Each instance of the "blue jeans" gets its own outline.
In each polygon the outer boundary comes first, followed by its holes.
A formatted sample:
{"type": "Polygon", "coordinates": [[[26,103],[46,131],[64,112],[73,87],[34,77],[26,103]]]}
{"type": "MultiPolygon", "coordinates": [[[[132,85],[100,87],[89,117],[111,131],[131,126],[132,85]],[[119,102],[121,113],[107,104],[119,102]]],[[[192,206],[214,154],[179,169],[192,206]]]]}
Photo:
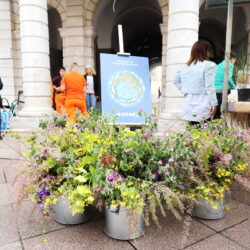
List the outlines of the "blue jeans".
{"type": "Polygon", "coordinates": [[[86,98],[87,110],[89,111],[92,106],[95,110],[96,106],[96,98],[95,94],[86,94],[86,98]]]}

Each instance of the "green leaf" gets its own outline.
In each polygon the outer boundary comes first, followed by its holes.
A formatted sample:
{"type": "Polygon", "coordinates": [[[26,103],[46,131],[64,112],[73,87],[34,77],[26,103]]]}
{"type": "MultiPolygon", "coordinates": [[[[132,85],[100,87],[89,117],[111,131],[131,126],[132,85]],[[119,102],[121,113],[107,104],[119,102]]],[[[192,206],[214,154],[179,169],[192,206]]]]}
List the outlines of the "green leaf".
{"type": "Polygon", "coordinates": [[[80,185],[82,186],[78,186],[77,189],[77,191],[80,195],[89,194],[90,192],[89,188],[87,187],[89,186],[80,185]]]}
{"type": "Polygon", "coordinates": [[[87,178],[83,176],[78,176],[74,178],[76,180],[82,183],[85,183],[87,180],[87,178]]]}

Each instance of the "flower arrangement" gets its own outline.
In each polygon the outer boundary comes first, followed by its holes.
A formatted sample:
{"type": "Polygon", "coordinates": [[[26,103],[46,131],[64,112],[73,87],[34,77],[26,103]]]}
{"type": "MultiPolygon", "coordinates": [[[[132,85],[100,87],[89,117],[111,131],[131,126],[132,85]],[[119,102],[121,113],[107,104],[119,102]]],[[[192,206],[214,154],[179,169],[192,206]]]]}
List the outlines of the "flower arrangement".
{"type": "MultiPolygon", "coordinates": [[[[70,202],[73,214],[84,211],[85,207],[91,204],[99,208],[115,208],[123,206],[142,215],[148,224],[150,215],[155,222],[159,225],[156,211],[158,206],[164,216],[167,208],[179,219],[183,217],[187,201],[191,204],[198,198],[202,198],[216,209],[218,204],[224,195],[224,191],[230,188],[234,180],[242,183],[250,190],[247,173],[249,169],[250,159],[250,131],[226,127],[218,121],[204,123],[200,128],[192,127],[188,128],[186,132],[177,133],[166,136],[155,135],[156,121],[154,117],[147,116],[145,125],[140,129],[133,131],[123,126],[116,125],[113,119],[103,117],[93,112],[89,117],[78,117],[78,123],[69,126],[66,121],[58,124],[53,118],[43,122],[43,129],[32,134],[24,140],[28,145],[28,149],[24,156],[27,162],[26,168],[23,172],[23,185],[19,198],[19,202],[30,193],[35,202],[39,204],[43,214],[46,218],[53,212],[52,208],[59,196],[66,197],[70,202]]],[[[189,216],[192,212],[192,205],[187,206],[189,216]]]]}

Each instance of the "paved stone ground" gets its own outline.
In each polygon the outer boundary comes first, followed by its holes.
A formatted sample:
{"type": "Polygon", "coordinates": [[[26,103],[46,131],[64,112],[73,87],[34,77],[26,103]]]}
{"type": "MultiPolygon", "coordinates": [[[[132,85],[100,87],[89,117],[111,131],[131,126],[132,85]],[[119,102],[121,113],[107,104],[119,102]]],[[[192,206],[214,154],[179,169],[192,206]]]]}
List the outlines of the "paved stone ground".
{"type": "MultiPolygon", "coordinates": [[[[32,211],[34,207],[30,200],[25,201],[18,215],[18,222],[15,222],[16,212],[15,189],[12,184],[21,164],[20,157],[21,148],[13,140],[6,137],[0,142],[0,250],[19,250],[23,249],[28,250],[44,249],[53,250],[80,250],[84,249],[89,250],[117,250],[121,249],[128,250],[136,249],[143,250],[158,250],[181,249],[182,225],[171,216],[160,218],[162,228],[160,229],[153,224],[148,227],[145,235],[138,239],[130,241],[120,241],[114,240],[106,236],[103,231],[104,220],[102,216],[97,214],[91,221],[77,226],[67,226],[61,225],[50,219],[47,224],[47,231],[43,236],[41,232],[40,215],[38,210],[32,211]],[[48,240],[43,243],[43,239],[48,240]]],[[[193,219],[191,234],[183,249],[194,250],[233,250],[250,249],[250,206],[234,200],[231,203],[231,209],[227,214],[225,218],[218,220],[203,220],[193,219]]]]}

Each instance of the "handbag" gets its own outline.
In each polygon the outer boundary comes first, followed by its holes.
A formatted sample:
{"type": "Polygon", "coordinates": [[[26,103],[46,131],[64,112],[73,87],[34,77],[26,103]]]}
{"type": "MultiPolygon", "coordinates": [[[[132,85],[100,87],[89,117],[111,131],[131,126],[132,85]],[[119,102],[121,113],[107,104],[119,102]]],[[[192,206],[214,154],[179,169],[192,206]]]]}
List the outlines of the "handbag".
{"type": "Polygon", "coordinates": [[[3,87],[3,83],[0,77],[0,89],[1,91],[3,87]]]}

